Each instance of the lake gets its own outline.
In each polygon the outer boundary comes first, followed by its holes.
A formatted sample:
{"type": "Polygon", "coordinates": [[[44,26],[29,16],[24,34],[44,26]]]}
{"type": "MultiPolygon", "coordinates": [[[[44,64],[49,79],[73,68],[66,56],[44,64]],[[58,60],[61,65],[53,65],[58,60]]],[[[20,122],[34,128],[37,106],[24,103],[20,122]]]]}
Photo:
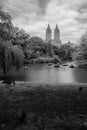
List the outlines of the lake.
{"type": "Polygon", "coordinates": [[[85,68],[77,68],[79,67],[73,68],[69,68],[69,66],[62,66],[58,68],[56,68],[52,65],[53,66],[49,66],[46,64],[31,64],[33,65],[28,65],[29,69],[27,70],[28,69],[23,69],[23,68],[18,71],[20,72],[16,72],[15,69],[10,70],[10,72],[5,75],[2,74],[2,72],[0,72],[0,80],[7,79],[9,78],[12,79],[19,81],[27,81],[35,83],[42,83],[51,84],[66,83],[87,83],[87,69],[85,68]]]}

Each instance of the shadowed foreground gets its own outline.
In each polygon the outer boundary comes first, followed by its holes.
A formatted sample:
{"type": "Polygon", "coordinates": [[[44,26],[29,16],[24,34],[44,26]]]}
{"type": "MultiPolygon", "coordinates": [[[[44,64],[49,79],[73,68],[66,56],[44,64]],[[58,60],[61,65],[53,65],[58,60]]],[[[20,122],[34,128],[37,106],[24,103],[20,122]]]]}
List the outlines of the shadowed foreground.
{"type": "Polygon", "coordinates": [[[68,88],[66,84],[65,86],[61,85],[63,86],[49,87],[50,86],[29,87],[28,85],[29,90],[27,89],[26,89],[19,91],[19,89],[13,89],[9,88],[3,89],[1,87],[0,92],[0,129],[3,130],[87,130],[87,90],[86,86],[80,86],[80,88],[72,85],[72,87],[68,85],[68,88]]]}

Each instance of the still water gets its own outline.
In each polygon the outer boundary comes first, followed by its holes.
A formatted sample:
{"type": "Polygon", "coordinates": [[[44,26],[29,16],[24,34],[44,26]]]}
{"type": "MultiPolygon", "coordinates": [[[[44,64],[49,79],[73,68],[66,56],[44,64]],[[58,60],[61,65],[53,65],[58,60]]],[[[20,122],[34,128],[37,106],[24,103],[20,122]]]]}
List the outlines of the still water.
{"type": "Polygon", "coordinates": [[[47,64],[41,65],[43,64],[37,64],[33,65],[28,65],[29,69],[23,69],[23,68],[19,70],[21,71],[17,72],[14,69],[10,70],[10,72],[8,74],[4,75],[1,73],[0,74],[0,80],[6,79],[8,78],[13,79],[19,81],[27,81],[35,83],[44,83],[51,84],[66,83],[87,83],[87,69],[85,68],[78,68],[78,67],[71,69],[73,68],[69,68],[69,66],[62,66],[58,68],[56,68],[52,65],[53,66],[48,66],[47,64]]]}

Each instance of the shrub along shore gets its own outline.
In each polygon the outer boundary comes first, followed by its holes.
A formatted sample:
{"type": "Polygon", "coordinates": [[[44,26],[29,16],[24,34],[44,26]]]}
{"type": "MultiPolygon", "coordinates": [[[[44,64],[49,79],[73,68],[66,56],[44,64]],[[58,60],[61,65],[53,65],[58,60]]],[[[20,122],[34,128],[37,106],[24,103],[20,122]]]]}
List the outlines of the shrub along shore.
{"type": "Polygon", "coordinates": [[[41,64],[48,63],[62,63],[62,61],[57,57],[39,57],[34,59],[28,60],[25,59],[24,62],[24,64],[30,64],[33,63],[31,64],[38,63],[43,63],[41,64]]]}

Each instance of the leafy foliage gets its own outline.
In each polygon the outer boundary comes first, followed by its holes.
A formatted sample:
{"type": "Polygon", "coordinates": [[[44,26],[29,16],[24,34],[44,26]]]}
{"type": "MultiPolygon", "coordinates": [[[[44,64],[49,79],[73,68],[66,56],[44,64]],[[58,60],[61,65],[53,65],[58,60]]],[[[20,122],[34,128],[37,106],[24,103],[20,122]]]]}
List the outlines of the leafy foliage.
{"type": "Polygon", "coordinates": [[[14,34],[13,41],[13,45],[17,45],[21,46],[23,50],[25,50],[27,46],[28,42],[30,38],[29,34],[24,31],[23,29],[19,29],[18,27],[15,27],[14,30],[13,36],[14,34]]]}
{"type": "Polygon", "coordinates": [[[24,52],[25,56],[25,58],[30,60],[33,59],[41,57],[54,57],[55,55],[58,56],[56,52],[58,51],[58,47],[53,45],[49,43],[45,43],[40,37],[32,37],[32,39],[31,37],[27,46],[27,48],[24,52]]]}
{"type": "Polygon", "coordinates": [[[13,36],[12,37],[13,33],[13,25],[11,21],[11,16],[6,12],[1,9],[3,8],[0,8],[0,37],[5,40],[10,40],[13,36]]]}
{"type": "Polygon", "coordinates": [[[36,36],[32,37],[22,29],[20,29],[17,27],[15,27],[13,26],[11,17],[8,13],[3,11],[1,7],[0,10],[0,61],[1,61],[0,65],[3,69],[4,74],[5,73],[14,65],[17,69],[17,70],[19,69],[23,62],[23,60],[26,61],[26,60],[29,61],[33,59],[36,60],[36,58],[39,62],[39,59],[42,63],[42,59],[47,62],[46,56],[51,62],[51,60],[55,61],[53,60],[61,61],[60,59],[64,60],[68,60],[72,59],[72,54],[74,50],[74,46],[73,48],[72,44],[67,44],[69,43],[60,46],[60,47],[53,45],[49,42],[47,43],[41,39],[42,38],[36,36]]]}
{"type": "Polygon", "coordinates": [[[80,39],[79,39],[77,43],[80,44],[82,44],[87,43],[87,31],[86,33],[82,35],[80,39]]]}
{"type": "Polygon", "coordinates": [[[82,35],[80,39],[78,40],[78,44],[75,49],[73,55],[73,59],[77,61],[77,62],[80,61],[84,63],[87,62],[87,31],[86,33],[82,35]]]}
{"type": "Polygon", "coordinates": [[[4,42],[3,40],[2,44],[0,41],[0,65],[3,70],[4,73],[7,73],[13,65],[14,66],[15,66],[17,70],[20,68],[23,62],[24,54],[23,56],[23,51],[17,46],[8,46],[6,45],[6,41],[4,42]]]}
{"type": "Polygon", "coordinates": [[[51,57],[55,58],[54,57],[64,60],[72,60],[72,54],[74,50],[74,45],[71,43],[67,43],[62,45],[58,47],[59,46],[52,45],[49,41],[48,43],[44,42],[43,41],[41,38],[37,37],[34,37],[30,38],[27,49],[25,50],[24,55],[25,53],[25,58],[29,60],[39,58],[37,59],[42,59],[39,57],[51,57]]]}
{"type": "Polygon", "coordinates": [[[72,54],[74,50],[74,47],[72,43],[65,43],[67,44],[62,44],[59,49],[59,55],[62,60],[72,60],[72,54]]]}
{"type": "Polygon", "coordinates": [[[19,69],[22,64],[23,60],[23,53],[20,47],[16,46],[13,45],[14,37],[14,29],[13,25],[11,21],[11,16],[7,13],[2,10],[2,8],[0,8],[0,67],[2,68],[4,73],[8,72],[10,68],[11,68],[14,64],[16,68],[19,69]]]}
{"type": "Polygon", "coordinates": [[[13,46],[11,46],[10,49],[12,61],[12,65],[15,65],[17,70],[22,66],[24,58],[24,56],[23,52],[19,46],[15,45],[13,46]]]}
{"type": "Polygon", "coordinates": [[[78,61],[81,60],[87,61],[87,43],[82,43],[84,44],[81,44],[75,48],[75,50],[73,54],[73,59],[78,61]]]}

